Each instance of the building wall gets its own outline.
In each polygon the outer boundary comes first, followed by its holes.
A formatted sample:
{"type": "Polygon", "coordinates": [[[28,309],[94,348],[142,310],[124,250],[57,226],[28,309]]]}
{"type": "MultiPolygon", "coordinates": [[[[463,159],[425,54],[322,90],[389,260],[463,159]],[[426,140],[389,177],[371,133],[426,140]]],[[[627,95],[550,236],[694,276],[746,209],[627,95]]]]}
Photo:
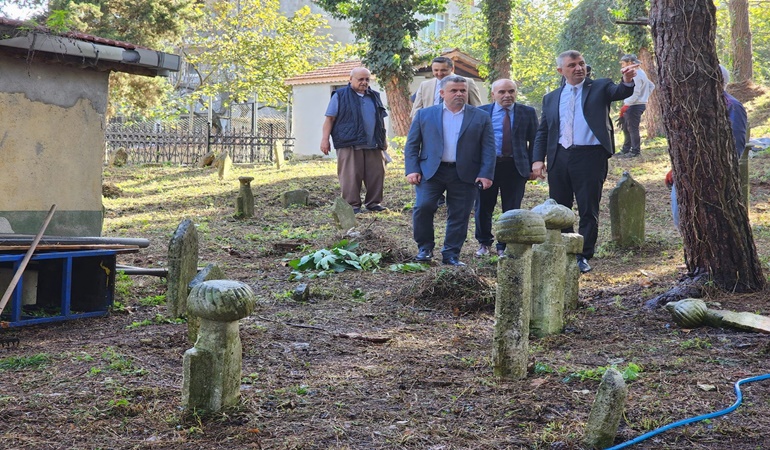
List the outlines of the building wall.
{"type": "Polygon", "coordinates": [[[50,65],[0,56],[0,152],[4,169],[0,181],[0,215],[8,220],[16,234],[37,234],[52,204],[58,206],[45,234],[73,236],[100,236],[103,217],[101,193],[105,118],[108,87],[108,73],[56,65],[50,65]]]}
{"type": "Polygon", "coordinates": [[[355,42],[355,37],[350,30],[350,24],[346,21],[335,19],[324,10],[318,6],[311,0],[280,0],[280,8],[281,13],[287,16],[291,16],[295,12],[305,6],[310,7],[311,12],[315,14],[321,14],[327,20],[330,29],[320,30],[323,34],[331,34],[333,42],[339,42],[345,44],[349,44],[355,42]]]}

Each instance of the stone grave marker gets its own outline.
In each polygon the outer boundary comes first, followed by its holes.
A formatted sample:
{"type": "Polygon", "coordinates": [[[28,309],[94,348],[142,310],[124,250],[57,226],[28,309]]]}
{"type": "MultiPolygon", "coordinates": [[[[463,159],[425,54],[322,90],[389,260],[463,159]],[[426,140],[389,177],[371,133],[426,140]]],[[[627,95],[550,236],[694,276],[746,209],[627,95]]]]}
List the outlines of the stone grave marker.
{"type": "Polygon", "coordinates": [[[185,315],[187,311],[188,286],[197,274],[198,256],[199,251],[197,231],[191,219],[186,219],[181,222],[170,241],[168,253],[167,301],[168,316],[172,318],[179,318],[185,315]]]}
{"type": "Polygon", "coordinates": [[[254,177],[242,176],[239,179],[240,186],[238,196],[236,200],[236,217],[243,218],[251,218],[254,214],[254,197],[251,189],[250,182],[253,181],[254,177]]]}
{"type": "Polygon", "coordinates": [[[294,205],[299,205],[304,206],[308,205],[309,197],[309,191],[303,189],[294,190],[281,193],[281,201],[284,208],[294,205]]]}
{"type": "Polygon", "coordinates": [[[351,206],[341,197],[337,197],[334,202],[332,209],[332,215],[336,225],[339,229],[348,230],[357,226],[356,216],[351,206]]]}
{"type": "Polygon", "coordinates": [[[634,180],[629,173],[625,171],[614,189],[609,194],[609,206],[611,222],[611,233],[612,241],[621,248],[641,245],[645,240],[645,217],[646,191],[642,185],[634,180]]]}
{"type": "Polygon", "coordinates": [[[604,449],[612,446],[615,439],[620,421],[622,417],[627,396],[627,387],[621,374],[615,368],[609,368],[605,373],[601,382],[586,425],[585,436],[585,443],[588,448],[595,449],[604,449]]]}

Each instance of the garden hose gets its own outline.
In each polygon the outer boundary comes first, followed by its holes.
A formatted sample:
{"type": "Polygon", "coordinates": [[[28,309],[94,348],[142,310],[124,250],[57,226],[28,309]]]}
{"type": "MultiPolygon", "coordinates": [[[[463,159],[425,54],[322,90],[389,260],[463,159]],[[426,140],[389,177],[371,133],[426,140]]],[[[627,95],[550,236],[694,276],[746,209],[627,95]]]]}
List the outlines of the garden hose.
{"type": "Polygon", "coordinates": [[[721,416],[729,413],[735,410],[742,402],[742,394],[740,388],[741,384],[764,380],[770,378],[770,373],[768,374],[742,379],[736,382],[734,386],[736,397],[735,403],[726,409],[678,421],[651,431],[625,442],[609,448],[608,450],[617,450],[629,447],[645,440],[649,438],[674,428],[696,422],[721,416]]]}

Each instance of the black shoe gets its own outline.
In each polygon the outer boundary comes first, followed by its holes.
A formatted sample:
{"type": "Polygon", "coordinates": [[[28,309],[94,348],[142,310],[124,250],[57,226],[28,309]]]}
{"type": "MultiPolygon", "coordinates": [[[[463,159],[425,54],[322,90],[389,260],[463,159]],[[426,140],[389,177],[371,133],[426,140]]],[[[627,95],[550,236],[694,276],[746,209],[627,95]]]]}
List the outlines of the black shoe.
{"type": "Polygon", "coordinates": [[[639,152],[630,152],[627,156],[629,158],[633,158],[641,156],[639,152]]]}
{"type": "Polygon", "coordinates": [[[386,211],[389,209],[381,205],[377,204],[378,205],[367,206],[367,210],[375,212],[379,212],[386,211]]]}
{"type": "Polygon", "coordinates": [[[358,214],[362,212],[360,207],[353,207],[353,210],[354,214],[358,214]]]}
{"type": "Polygon", "coordinates": [[[417,255],[414,259],[419,262],[429,262],[432,260],[433,256],[433,251],[431,250],[426,250],[420,249],[417,255]]]}
{"type": "Polygon", "coordinates": [[[586,258],[578,254],[577,259],[577,264],[579,269],[581,273],[585,273],[589,272],[593,269],[592,268],[589,264],[586,258]]]}
{"type": "Polygon", "coordinates": [[[450,265],[459,267],[467,265],[465,263],[461,262],[457,256],[452,256],[447,258],[446,258],[442,261],[444,265],[450,265]]]}

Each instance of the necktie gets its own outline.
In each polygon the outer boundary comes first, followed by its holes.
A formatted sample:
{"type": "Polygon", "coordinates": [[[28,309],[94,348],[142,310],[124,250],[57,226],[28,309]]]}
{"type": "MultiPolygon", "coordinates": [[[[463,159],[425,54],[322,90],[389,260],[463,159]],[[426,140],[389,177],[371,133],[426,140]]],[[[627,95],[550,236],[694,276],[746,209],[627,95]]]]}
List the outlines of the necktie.
{"type": "Polygon", "coordinates": [[[563,147],[567,148],[573,145],[573,140],[574,132],[573,134],[574,122],[574,114],[576,102],[577,87],[573,86],[571,89],[571,93],[568,104],[567,109],[564,120],[565,120],[565,126],[563,139],[563,147]]]}
{"type": "Polygon", "coordinates": [[[508,157],[512,156],[513,152],[512,144],[510,116],[510,112],[508,108],[503,108],[505,112],[502,127],[502,146],[501,151],[503,157],[508,157]]]}

